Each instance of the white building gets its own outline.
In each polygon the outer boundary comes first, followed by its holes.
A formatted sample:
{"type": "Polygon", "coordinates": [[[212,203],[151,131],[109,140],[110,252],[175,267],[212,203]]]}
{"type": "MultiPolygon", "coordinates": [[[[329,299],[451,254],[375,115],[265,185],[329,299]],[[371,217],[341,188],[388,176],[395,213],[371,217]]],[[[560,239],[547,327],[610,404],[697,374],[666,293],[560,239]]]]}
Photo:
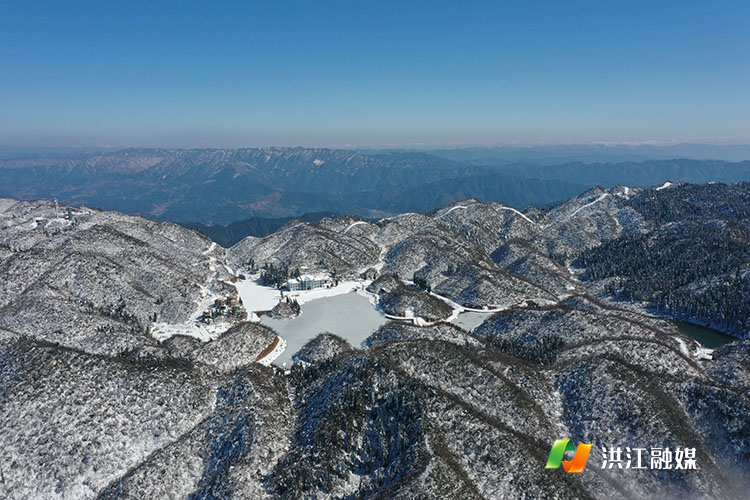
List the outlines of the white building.
{"type": "Polygon", "coordinates": [[[298,291],[311,290],[331,285],[331,279],[327,276],[322,276],[302,275],[298,277],[288,280],[286,286],[289,291],[298,291]]]}

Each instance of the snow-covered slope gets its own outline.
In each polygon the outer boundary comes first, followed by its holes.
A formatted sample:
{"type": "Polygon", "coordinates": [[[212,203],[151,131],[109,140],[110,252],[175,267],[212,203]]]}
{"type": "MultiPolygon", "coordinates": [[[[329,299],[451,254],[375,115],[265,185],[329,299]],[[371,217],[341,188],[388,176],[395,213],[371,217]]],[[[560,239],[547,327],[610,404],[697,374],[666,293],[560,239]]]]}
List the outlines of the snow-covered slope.
{"type": "Polygon", "coordinates": [[[336,271],[339,275],[356,274],[359,269],[377,264],[380,252],[379,247],[370,239],[357,235],[358,231],[346,231],[347,226],[338,231],[330,229],[321,224],[313,224],[305,222],[292,222],[277,232],[264,238],[247,237],[229,250],[229,260],[234,266],[243,267],[252,262],[259,266],[269,264],[295,269],[300,269],[304,272],[336,271]]]}
{"type": "MultiPolygon", "coordinates": [[[[0,497],[9,499],[230,498],[399,498],[741,498],[749,484],[750,351],[747,339],[713,350],[682,334],[672,322],[615,292],[663,294],[669,308],[735,320],[750,296],[741,293],[748,277],[747,241],[750,207],[747,185],[674,186],[662,190],[595,189],[559,206],[517,211],[496,203],[459,202],[429,214],[407,214],[372,222],[349,217],[325,219],[318,224],[292,224],[267,238],[246,240],[226,251],[192,230],[110,212],[73,208],[73,221],[55,203],[0,200],[0,452],[0,497]],[[263,268],[266,263],[337,275],[366,275],[357,286],[394,319],[381,326],[357,350],[340,337],[322,332],[299,351],[289,372],[263,365],[285,345],[273,330],[258,323],[227,321],[205,341],[178,334],[158,343],[153,333],[196,326],[195,315],[205,303],[238,290],[240,298],[274,306],[279,290],[256,296],[260,284],[232,276],[263,268]],[[697,470],[601,468],[604,447],[695,448],[697,470]],[[562,438],[595,446],[582,475],[544,469],[553,441],[562,438]],[[485,320],[471,334],[451,322],[460,311],[485,320]]],[[[323,297],[337,289],[311,291],[323,297]]]]}
{"type": "Polygon", "coordinates": [[[157,223],[146,219],[90,209],[59,207],[50,202],[5,202],[0,213],[0,238],[4,254],[0,263],[0,326],[17,334],[96,353],[115,355],[155,342],[149,335],[153,322],[176,324],[194,321],[201,303],[210,296],[225,296],[233,291],[227,269],[214,263],[224,259],[224,250],[200,234],[170,223],[157,223]]]}

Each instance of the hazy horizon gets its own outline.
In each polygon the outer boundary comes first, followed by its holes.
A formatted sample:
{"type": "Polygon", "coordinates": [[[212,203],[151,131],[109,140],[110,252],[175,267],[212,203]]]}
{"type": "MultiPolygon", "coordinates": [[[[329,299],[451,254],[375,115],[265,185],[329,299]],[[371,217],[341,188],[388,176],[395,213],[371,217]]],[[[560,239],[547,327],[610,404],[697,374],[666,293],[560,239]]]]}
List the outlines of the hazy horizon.
{"type": "Polygon", "coordinates": [[[421,152],[481,149],[530,149],[579,148],[630,148],[635,149],[644,148],[664,149],[680,147],[690,147],[716,149],[750,148],[750,142],[694,142],[684,141],[662,142],[651,141],[635,142],[607,142],[599,142],[561,143],[557,142],[545,143],[440,143],[430,144],[408,143],[376,144],[336,144],[314,143],[307,144],[295,143],[260,143],[229,145],[210,143],[199,145],[147,144],[126,144],[122,145],[100,144],[40,145],[34,144],[22,145],[0,144],[0,150],[11,151],[46,152],[65,151],[115,151],[131,149],[172,149],[179,150],[222,149],[266,149],[275,148],[338,149],[361,151],[383,151],[396,150],[421,152]]]}
{"type": "Polygon", "coordinates": [[[482,2],[461,5],[437,1],[426,7],[415,4],[326,2],[253,5],[135,2],[124,5],[9,2],[0,21],[0,108],[0,144],[24,147],[240,147],[244,146],[425,147],[633,142],[750,143],[750,55],[750,6],[743,2],[725,2],[719,6],[700,2],[626,3],[581,2],[573,5],[539,2],[510,5],[482,2]]]}

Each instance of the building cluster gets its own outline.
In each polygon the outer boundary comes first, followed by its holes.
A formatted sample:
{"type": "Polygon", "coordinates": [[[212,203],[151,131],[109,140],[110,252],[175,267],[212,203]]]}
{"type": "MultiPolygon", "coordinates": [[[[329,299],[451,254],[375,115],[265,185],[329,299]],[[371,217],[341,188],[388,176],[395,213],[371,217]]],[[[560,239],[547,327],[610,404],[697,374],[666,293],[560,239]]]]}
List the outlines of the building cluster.
{"type": "Polygon", "coordinates": [[[244,307],[241,299],[236,293],[223,298],[219,298],[215,299],[214,304],[204,311],[200,319],[203,323],[210,324],[218,319],[227,319],[233,321],[245,321],[248,316],[247,312],[244,307]]]}
{"type": "Polygon", "coordinates": [[[539,307],[538,303],[534,301],[529,299],[525,299],[515,304],[515,307],[539,307]]]}
{"type": "Polygon", "coordinates": [[[303,275],[289,279],[286,284],[286,288],[290,291],[302,291],[320,288],[330,288],[337,285],[337,281],[327,276],[320,276],[303,275]]]}

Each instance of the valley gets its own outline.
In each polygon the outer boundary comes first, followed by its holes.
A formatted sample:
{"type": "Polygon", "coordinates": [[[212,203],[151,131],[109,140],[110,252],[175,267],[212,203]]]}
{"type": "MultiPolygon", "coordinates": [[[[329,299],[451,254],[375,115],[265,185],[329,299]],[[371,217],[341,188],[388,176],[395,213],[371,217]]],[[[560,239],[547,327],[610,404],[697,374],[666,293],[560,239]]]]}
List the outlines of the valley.
{"type": "Polygon", "coordinates": [[[0,427],[3,498],[111,498],[239,496],[250,498],[377,498],[447,497],[492,498],[539,496],[564,480],[561,498],[643,497],[657,491],[667,496],[734,498],[748,483],[750,432],[747,419],[750,355],[746,325],[750,263],[743,250],[749,242],[750,184],[659,184],[650,188],[594,188],[555,206],[518,208],[466,199],[427,213],[407,213],[371,220],[354,216],[324,217],[317,222],[292,221],[264,237],[248,236],[227,249],[178,224],[46,201],[0,200],[0,427]],[[551,442],[561,436],[600,446],[653,445],[696,448],[698,471],[645,470],[635,476],[590,464],[584,475],[552,475],[543,468],[551,442]],[[728,344],[670,318],[720,325],[728,344]]]}

